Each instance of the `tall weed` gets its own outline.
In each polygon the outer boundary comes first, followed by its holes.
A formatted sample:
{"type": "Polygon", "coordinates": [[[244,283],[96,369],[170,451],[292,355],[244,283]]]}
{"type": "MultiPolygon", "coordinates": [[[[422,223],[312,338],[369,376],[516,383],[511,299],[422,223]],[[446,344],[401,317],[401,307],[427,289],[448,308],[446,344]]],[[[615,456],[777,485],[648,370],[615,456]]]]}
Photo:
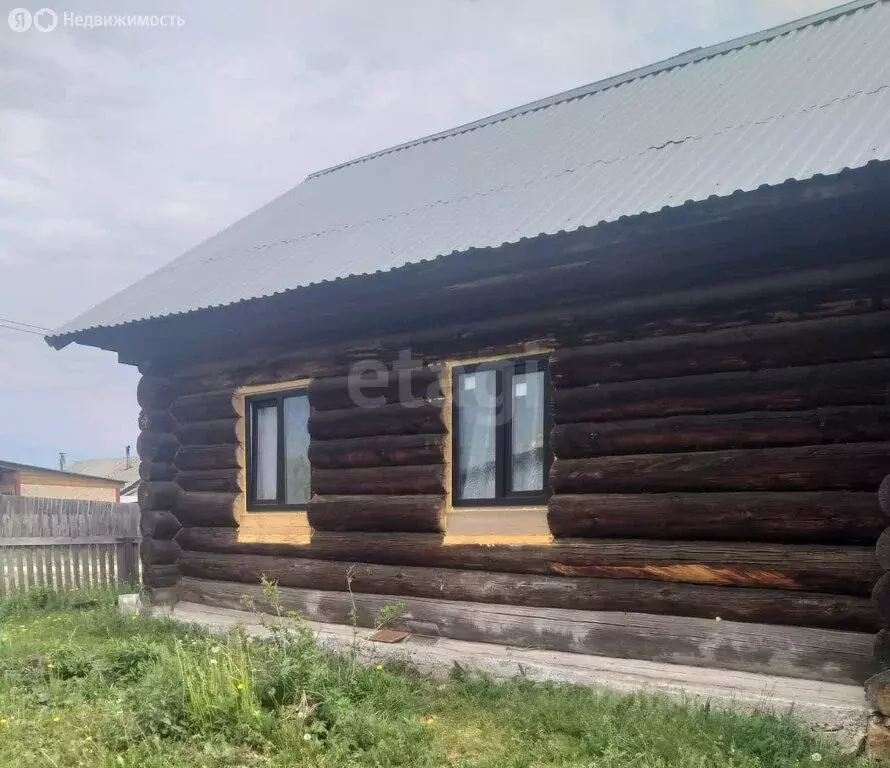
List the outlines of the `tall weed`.
{"type": "Polygon", "coordinates": [[[221,637],[195,640],[188,644],[181,641],[176,642],[176,656],[188,717],[198,730],[206,733],[219,732],[241,733],[261,728],[262,712],[256,692],[255,671],[247,636],[241,631],[232,631],[221,637]]]}

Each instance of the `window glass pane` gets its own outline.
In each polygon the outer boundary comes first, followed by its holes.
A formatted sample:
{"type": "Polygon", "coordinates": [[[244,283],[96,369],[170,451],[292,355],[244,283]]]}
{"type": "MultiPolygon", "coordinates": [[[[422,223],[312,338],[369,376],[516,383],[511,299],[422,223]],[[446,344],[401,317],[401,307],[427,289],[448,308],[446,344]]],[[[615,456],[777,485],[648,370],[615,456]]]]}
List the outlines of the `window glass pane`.
{"type": "Polygon", "coordinates": [[[495,371],[488,370],[462,374],[457,378],[459,411],[458,418],[458,439],[459,479],[458,496],[462,499],[479,499],[494,498],[496,494],[496,458],[497,376],[495,371]]]}
{"type": "Polygon", "coordinates": [[[275,500],[277,496],[277,406],[273,405],[255,406],[256,452],[255,460],[255,498],[262,501],[275,500]]]}
{"type": "Polygon", "coordinates": [[[544,489],[545,441],[544,428],[544,372],[539,371],[527,373],[518,373],[513,375],[512,398],[512,479],[511,486],[513,491],[540,491],[544,489]]]}
{"type": "Polygon", "coordinates": [[[303,395],[284,398],[285,483],[285,504],[303,504],[308,502],[310,497],[310,467],[308,458],[309,438],[308,428],[309,406],[308,397],[303,395]]]}

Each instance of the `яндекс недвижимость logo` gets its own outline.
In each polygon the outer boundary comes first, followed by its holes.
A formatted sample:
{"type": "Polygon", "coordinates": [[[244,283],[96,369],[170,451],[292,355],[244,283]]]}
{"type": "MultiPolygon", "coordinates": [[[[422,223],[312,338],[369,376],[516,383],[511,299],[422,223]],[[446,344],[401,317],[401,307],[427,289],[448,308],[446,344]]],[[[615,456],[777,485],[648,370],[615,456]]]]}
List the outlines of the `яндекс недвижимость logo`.
{"type": "Polygon", "coordinates": [[[33,28],[42,32],[48,32],[54,30],[58,24],[58,16],[56,12],[49,8],[42,8],[32,14],[29,10],[22,8],[15,8],[10,11],[8,15],[8,23],[10,28],[16,32],[25,32],[33,28]]]}

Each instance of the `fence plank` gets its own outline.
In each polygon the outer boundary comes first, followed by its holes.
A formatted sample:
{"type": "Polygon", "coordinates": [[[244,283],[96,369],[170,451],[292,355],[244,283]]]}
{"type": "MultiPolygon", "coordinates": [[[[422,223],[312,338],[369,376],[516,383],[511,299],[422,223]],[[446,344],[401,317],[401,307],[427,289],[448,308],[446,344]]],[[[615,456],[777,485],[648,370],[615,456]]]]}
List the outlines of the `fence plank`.
{"type": "Polygon", "coordinates": [[[0,549],[0,594],[4,595],[14,591],[10,588],[9,559],[9,549],[0,549]]]}
{"type": "Polygon", "coordinates": [[[108,583],[108,578],[106,569],[105,548],[101,545],[94,545],[94,549],[98,563],[100,583],[104,588],[108,583]]]}
{"type": "Polygon", "coordinates": [[[40,590],[51,586],[47,581],[44,558],[44,552],[43,548],[35,548],[32,553],[33,566],[37,585],[40,590]]]}
{"type": "Polygon", "coordinates": [[[32,589],[38,586],[36,577],[34,561],[32,551],[27,549],[23,551],[23,560],[27,576],[27,589],[32,589]]]}
{"type": "Polygon", "coordinates": [[[71,546],[71,560],[73,575],[73,583],[75,588],[82,589],[84,585],[81,573],[81,567],[80,556],[81,546],[71,546]]]}
{"type": "Polygon", "coordinates": [[[124,560],[124,569],[123,576],[125,583],[136,584],[140,581],[140,575],[138,571],[139,561],[140,561],[138,544],[123,544],[124,560]]]}
{"type": "Polygon", "coordinates": [[[25,563],[23,551],[16,549],[16,557],[17,577],[18,587],[20,591],[27,591],[28,587],[25,572],[25,563]]]}
{"type": "Polygon", "coordinates": [[[89,545],[84,545],[80,550],[82,557],[82,562],[81,562],[83,574],[84,586],[85,589],[91,589],[96,586],[91,567],[91,554],[89,545]]]}
{"type": "Polygon", "coordinates": [[[52,566],[51,547],[47,547],[39,550],[40,552],[46,580],[46,584],[49,589],[55,590],[57,589],[52,566]]]}
{"type": "Polygon", "coordinates": [[[21,590],[21,585],[18,583],[16,562],[18,558],[16,550],[12,548],[5,548],[5,555],[2,559],[5,561],[4,565],[6,576],[7,592],[12,593],[21,590]]]}
{"type": "Polygon", "coordinates": [[[61,590],[139,583],[139,513],[137,505],[81,500],[49,499],[0,495],[0,593],[26,590],[38,586],[61,590]]]}

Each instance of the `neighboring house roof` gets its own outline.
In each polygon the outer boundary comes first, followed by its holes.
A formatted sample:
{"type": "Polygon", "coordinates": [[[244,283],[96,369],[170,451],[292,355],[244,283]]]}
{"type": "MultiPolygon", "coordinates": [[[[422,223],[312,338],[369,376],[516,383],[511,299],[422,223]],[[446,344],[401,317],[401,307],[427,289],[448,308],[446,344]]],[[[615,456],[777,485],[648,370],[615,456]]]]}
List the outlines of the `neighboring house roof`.
{"type": "Polygon", "coordinates": [[[358,159],[309,176],[302,184],[56,331],[49,339],[58,348],[83,331],[241,302],[348,276],[374,273],[474,248],[494,247],[536,235],[570,231],[668,207],[840,171],[890,159],[890,1],[861,0],[785,25],[705,49],[696,49],[667,60],[358,159]]]}
{"type": "Polygon", "coordinates": [[[0,460],[0,471],[27,472],[37,472],[62,477],[66,477],[82,479],[85,476],[93,480],[99,481],[106,484],[112,484],[118,487],[124,486],[124,480],[90,472],[82,472],[72,468],[72,471],[65,471],[44,467],[0,460]]]}
{"type": "Polygon", "coordinates": [[[110,458],[108,459],[96,459],[73,461],[70,465],[70,471],[77,474],[105,477],[123,483],[122,495],[126,495],[134,492],[140,481],[139,472],[139,461],[131,458],[129,462],[124,458],[110,458]]]}

